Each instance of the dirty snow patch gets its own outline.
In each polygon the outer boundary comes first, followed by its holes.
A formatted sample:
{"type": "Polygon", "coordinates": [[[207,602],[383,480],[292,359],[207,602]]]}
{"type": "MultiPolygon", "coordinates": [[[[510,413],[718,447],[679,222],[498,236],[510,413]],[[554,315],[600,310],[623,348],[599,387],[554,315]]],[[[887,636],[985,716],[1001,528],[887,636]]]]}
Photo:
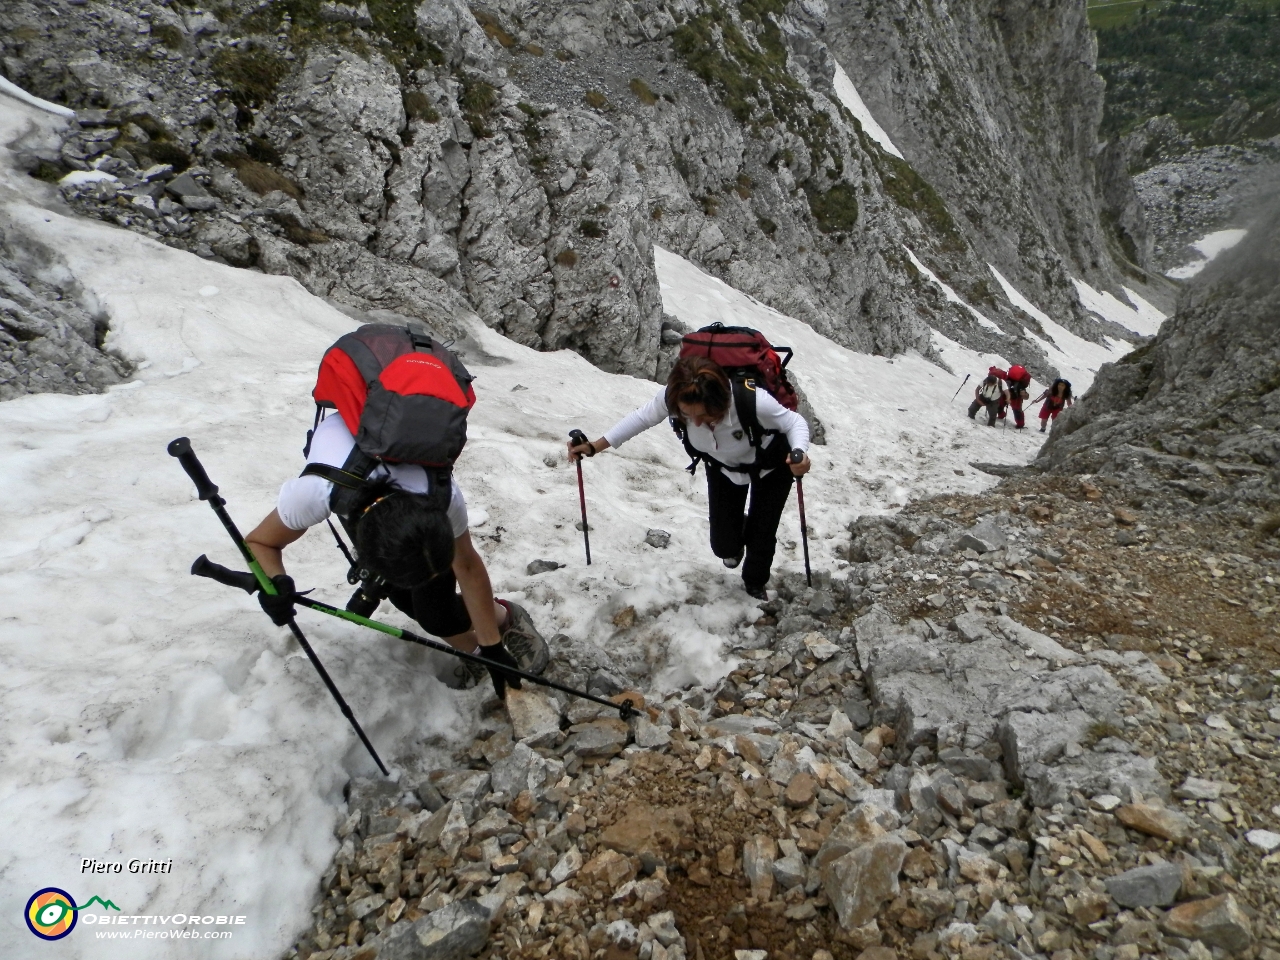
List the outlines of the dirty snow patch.
{"type": "Polygon", "coordinates": [[[1124,287],[1124,292],[1130,303],[1123,303],[1108,292],[1096,290],[1084,281],[1072,278],[1079,299],[1085,308],[1107,320],[1113,321],[1141,336],[1153,336],[1168,316],[1148,302],[1130,288],[1124,287]]]}
{"type": "Polygon", "coordinates": [[[1183,280],[1192,278],[1197,275],[1220,254],[1238,245],[1248,232],[1243,229],[1228,229],[1211,233],[1190,244],[1191,248],[1201,255],[1202,259],[1168,270],[1165,275],[1173,279],[1183,280]]]}
{"type": "Polygon", "coordinates": [[[982,325],[998,333],[1003,333],[1002,329],[965,301],[948,285],[940,279],[920,261],[911,249],[904,246],[910,260],[915,267],[943,291],[945,297],[948,301],[963,307],[982,325]]]}

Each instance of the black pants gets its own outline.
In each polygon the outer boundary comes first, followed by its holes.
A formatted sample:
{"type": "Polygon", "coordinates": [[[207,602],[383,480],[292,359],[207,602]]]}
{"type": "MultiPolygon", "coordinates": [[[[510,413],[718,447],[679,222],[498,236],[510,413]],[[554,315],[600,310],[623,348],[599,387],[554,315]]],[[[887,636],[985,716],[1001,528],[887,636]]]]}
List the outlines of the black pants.
{"type": "Polygon", "coordinates": [[[464,633],[471,628],[472,623],[464,602],[456,587],[456,579],[452,571],[447,571],[415,589],[392,588],[387,597],[395,607],[419,623],[426,632],[438,637],[445,638],[464,633]]]}
{"type": "Polygon", "coordinates": [[[776,547],[777,528],[794,479],[789,469],[785,466],[775,469],[749,485],[736,484],[730,480],[714,465],[707,465],[707,473],[711,548],[715,555],[723,559],[745,556],[742,566],[742,576],[745,587],[756,589],[763,588],[768,581],[776,547]],[[748,492],[751,502],[747,508],[748,492]]]}
{"type": "Polygon", "coordinates": [[[994,427],[998,414],[998,401],[986,400],[979,398],[973,401],[968,410],[968,414],[971,419],[976,419],[976,415],[979,409],[985,406],[988,414],[988,425],[994,427]]]}

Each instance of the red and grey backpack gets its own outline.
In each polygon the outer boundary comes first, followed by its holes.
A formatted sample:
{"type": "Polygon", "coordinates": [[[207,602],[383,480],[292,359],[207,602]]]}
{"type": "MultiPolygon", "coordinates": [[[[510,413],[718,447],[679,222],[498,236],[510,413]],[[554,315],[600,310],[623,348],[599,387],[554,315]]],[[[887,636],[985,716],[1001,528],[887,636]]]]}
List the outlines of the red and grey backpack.
{"type": "MultiPolygon", "coordinates": [[[[419,464],[428,472],[429,494],[440,509],[447,509],[450,500],[452,466],[465,445],[467,416],[475,401],[471,375],[452,352],[431,337],[406,326],[367,324],[341,337],[324,353],[313,395],[317,405],[316,424],[325,410],[336,410],[355,439],[355,445],[341,468],[312,462],[301,475],[318,475],[334,483],[329,505],[335,514],[347,522],[370,474],[382,463],[419,464]]],[[[304,453],[309,453],[311,432],[304,453]]]]}
{"type": "MultiPolygon", "coordinates": [[[[755,329],[715,323],[683,336],[679,357],[705,357],[719,365],[730,379],[734,405],[749,442],[756,451],[757,462],[751,466],[728,468],[755,477],[763,470],[782,466],[789,451],[784,444],[770,443],[762,460],[760,453],[766,437],[781,432],[763,428],[757,415],[755,390],[759,387],[764,389],[785,408],[796,411],[800,399],[786,375],[786,367],[794,354],[790,347],[771,345],[765,335],[755,329]]],[[[681,422],[673,417],[670,423],[693,460],[688,468],[692,474],[700,460],[716,461],[690,445],[681,422]]]]}

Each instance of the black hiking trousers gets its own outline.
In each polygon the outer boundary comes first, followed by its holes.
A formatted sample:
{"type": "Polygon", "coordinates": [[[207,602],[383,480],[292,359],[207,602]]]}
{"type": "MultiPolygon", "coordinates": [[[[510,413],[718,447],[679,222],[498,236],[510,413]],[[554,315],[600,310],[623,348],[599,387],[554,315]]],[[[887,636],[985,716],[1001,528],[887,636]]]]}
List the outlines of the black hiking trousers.
{"type": "Polygon", "coordinates": [[[762,589],[768,581],[776,547],[777,530],[794,478],[787,466],[779,467],[747,485],[736,484],[725,476],[715,464],[707,464],[707,474],[711,547],[715,555],[724,560],[745,556],[741,567],[744,586],[750,589],[762,589]]]}
{"type": "Polygon", "coordinates": [[[426,632],[436,637],[445,638],[459,635],[471,629],[472,623],[463,599],[457,591],[456,578],[451,569],[413,589],[392,588],[386,597],[395,607],[419,623],[426,632]]]}
{"type": "Polygon", "coordinates": [[[989,400],[978,398],[973,401],[970,406],[968,412],[968,416],[972,419],[976,419],[976,415],[979,409],[985,406],[988,414],[988,425],[994,427],[998,416],[998,409],[999,405],[997,401],[989,400]]]}

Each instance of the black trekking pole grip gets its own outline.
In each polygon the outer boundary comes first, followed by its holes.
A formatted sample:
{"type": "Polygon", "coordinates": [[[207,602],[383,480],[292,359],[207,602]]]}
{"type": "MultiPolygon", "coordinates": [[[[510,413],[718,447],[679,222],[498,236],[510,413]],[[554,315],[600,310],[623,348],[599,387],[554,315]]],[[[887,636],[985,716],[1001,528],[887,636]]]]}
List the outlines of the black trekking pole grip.
{"type": "MultiPolygon", "coordinates": [[[[590,445],[590,442],[584,432],[579,429],[575,429],[570,432],[569,436],[572,443],[576,446],[590,445]]],[[[588,456],[593,456],[593,454],[585,454],[588,456]]],[[[583,456],[580,453],[579,457],[583,456]]]]}
{"type": "Polygon", "coordinates": [[[188,437],[179,437],[168,444],[167,450],[170,455],[178,459],[183,468],[196,487],[200,501],[206,501],[218,498],[218,486],[211,481],[193,449],[188,437]]]}
{"type": "Polygon", "coordinates": [[[251,595],[259,590],[259,585],[253,573],[232,570],[222,565],[209,560],[206,555],[202,554],[193,563],[190,571],[192,575],[208,578],[225,585],[242,589],[251,595]]]}

